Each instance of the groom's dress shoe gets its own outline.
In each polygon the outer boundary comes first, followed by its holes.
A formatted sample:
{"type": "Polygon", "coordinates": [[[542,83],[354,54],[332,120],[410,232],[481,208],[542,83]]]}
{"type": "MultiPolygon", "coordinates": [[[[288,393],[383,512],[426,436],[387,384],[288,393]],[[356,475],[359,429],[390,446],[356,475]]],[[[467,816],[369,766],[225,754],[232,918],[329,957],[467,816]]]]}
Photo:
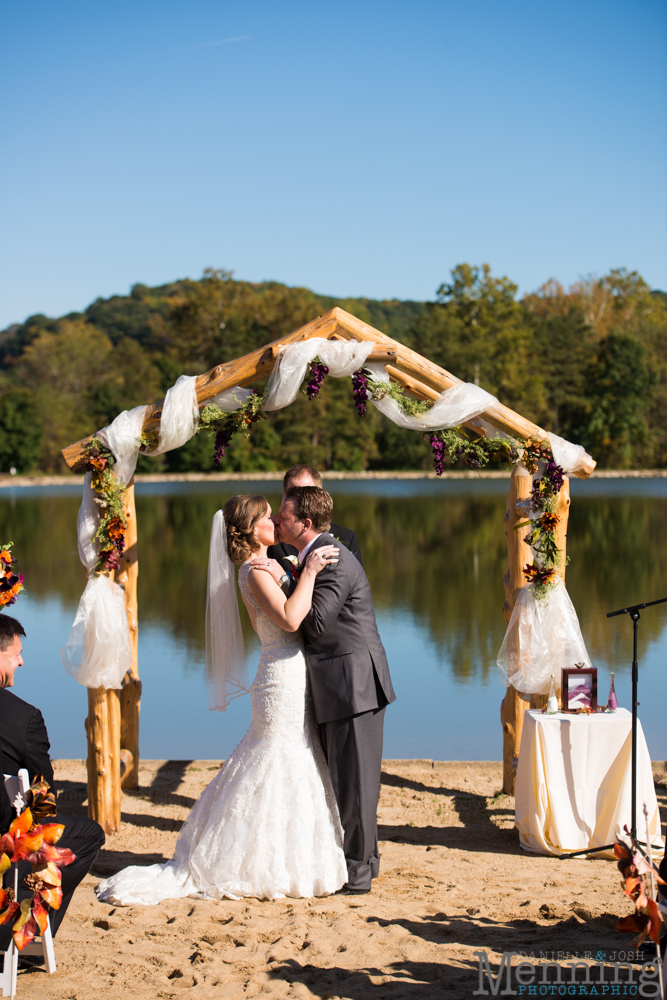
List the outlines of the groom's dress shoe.
{"type": "Polygon", "coordinates": [[[371,892],[371,888],[365,889],[357,888],[353,888],[347,885],[345,885],[338,890],[337,890],[335,894],[340,895],[358,895],[367,894],[371,892]]]}

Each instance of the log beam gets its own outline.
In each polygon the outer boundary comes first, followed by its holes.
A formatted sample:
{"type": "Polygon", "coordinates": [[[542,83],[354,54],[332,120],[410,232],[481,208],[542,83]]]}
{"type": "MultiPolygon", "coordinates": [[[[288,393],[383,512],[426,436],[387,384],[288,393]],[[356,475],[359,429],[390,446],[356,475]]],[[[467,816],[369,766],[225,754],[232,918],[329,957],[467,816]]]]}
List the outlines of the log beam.
{"type": "MultiPolygon", "coordinates": [[[[517,510],[516,503],[531,496],[532,477],[522,464],[517,464],[512,473],[505,517],[505,531],[508,553],[508,567],[503,579],[506,598],[503,608],[504,620],[509,623],[518,593],[527,583],[522,569],[531,559],[531,551],[525,540],[527,528],[515,530],[515,526],[525,519],[525,514],[517,510]]],[[[514,794],[516,767],[520,746],[524,714],[529,703],[510,683],[501,705],[500,715],[503,732],[503,791],[510,796],[514,794]]]]}
{"type": "MultiPolygon", "coordinates": [[[[413,379],[437,394],[462,382],[457,377],[338,307],[334,308],[298,330],[235,360],[216,367],[198,377],[196,385],[198,403],[201,408],[217,394],[236,385],[246,386],[270,373],[279,347],[313,338],[371,340],[377,345],[376,350],[396,351],[396,360],[386,358],[400,373],[413,379]]],[[[498,403],[483,415],[493,427],[522,440],[531,439],[549,441],[547,432],[511,409],[498,403]]],[[[62,453],[69,467],[73,470],[80,468],[90,436],[63,449],[62,453]]],[[[144,432],[156,431],[159,427],[164,399],[148,405],[143,428],[144,432]]],[[[581,478],[587,479],[597,464],[591,459],[584,470],[574,473],[581,478]]]]}

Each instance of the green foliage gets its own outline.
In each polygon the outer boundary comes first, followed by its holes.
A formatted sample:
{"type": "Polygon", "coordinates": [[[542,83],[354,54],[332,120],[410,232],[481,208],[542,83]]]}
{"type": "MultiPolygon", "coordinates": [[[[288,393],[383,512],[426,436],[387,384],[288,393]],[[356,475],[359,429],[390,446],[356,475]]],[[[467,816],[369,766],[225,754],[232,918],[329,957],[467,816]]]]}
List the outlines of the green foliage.
{"type": "Polygon", "coordinates": [[[494,278],[487,264],[479,268],[464,263],[453,269],[451,283],[439,286],[436,302],[429,304],[428,313],[414,324],[408,343],[415,350],[465,381],[478,384],[527,417],[535,419],[544,403],[544,385],[532,355],[533,329],[526,312],[516,298],[517,286],[507,278],[494,278]]]}
{"type": "Polygon", "coordinates": [[[11,388],[0,394],[0,471],[6,473],[13,467],[20,473],[28,471],[35,466],[39,457],[42,434],[42,427],[36,420],[30,393],[22,388],[11,388]]]}
{"type": "Polygon", "coordinates": [[[626,468],[632,460],[634,447],[647,443],[649,428],[646,415],[646,401],[650,398],[657,376],[648,369],[647,350],[637,338],[627,334],[611,333],[599,343],[595,361],[588,371],[591,412],[586,429],[587,443],[592,451],[600,457],[606,466],[626,468]]]}

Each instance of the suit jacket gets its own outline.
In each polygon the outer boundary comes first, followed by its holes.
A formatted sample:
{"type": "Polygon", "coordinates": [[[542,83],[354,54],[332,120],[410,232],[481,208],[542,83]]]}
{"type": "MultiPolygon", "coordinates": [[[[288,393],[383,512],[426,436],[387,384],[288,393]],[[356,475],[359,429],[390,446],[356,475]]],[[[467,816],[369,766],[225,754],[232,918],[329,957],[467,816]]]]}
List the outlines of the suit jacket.
{"type": "Polygon", "coordinates": [[[36,774],[41,774],[51,787],[52,792],[56,793],[52,766],[49,754],[50,746],[46,728],[41,712],[14,694],[6,687],[0,690],[0,747],[4,761],[5,773],[17,775],[19,768],[27,768],[31,783],[36,774]]]}
{"type": "MultiPolygon", "coordinates": [[[[362,559],[361,552],[357,536],[355,532],[348,528],[332,523],[330,527],[330,533],[356,556],[360,564],[362,564],[362,559]]],[[[281,564],[287,573],[290,571],[292,564],[287,558],[289,556],[298,556],[298,548],[284,543],[278,543],[267,548],[267,557],[278,560],[281,564]]]]}
{"type": "MultiPolygon", "coordinates": [[[[396,699],[391,680],[385,651],[377,629],[369,583],[362,567],[352,553],[339,543],[339,563],[327,567],[318,574],[315,581],[311,609],[301,625],[316,721],[322,723],[344,718],[389,704],[396,699]]],[[[336,544],[336,540],[326,531],[316,539],[311,550],[326,544],[336,544]]]]}

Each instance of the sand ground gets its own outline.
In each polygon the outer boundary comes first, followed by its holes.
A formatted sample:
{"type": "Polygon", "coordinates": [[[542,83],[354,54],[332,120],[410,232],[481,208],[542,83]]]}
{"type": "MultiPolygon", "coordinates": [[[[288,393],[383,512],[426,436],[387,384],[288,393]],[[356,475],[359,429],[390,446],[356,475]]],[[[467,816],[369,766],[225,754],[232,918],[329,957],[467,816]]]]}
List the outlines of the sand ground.
{"type": "MultiPolygon", "coordinates": [[[[631,938],[614,931],[615,919],[632,908],[621,892],[615,863],[602,859],[566,861],[523,853],[513,826],[514,801],[501,793],[500,762],[385,761],[379,811],[382,871],[370,896],[269,901],[168,901],[156,907],[113,908],[97,902],[93,888],[101,878],[129,864],[151,863],[170,858],[178,830],[191,805],[220,766],[221,761],[143,761],[139,789],[124,794],[122,831],[109,839],[93,871],[78,890],[56,941],[57,974],[49,976],[39,968],[19,973],[18,997],[30,1000],[112,1000],[190,997],[237,1000],[254,997],[335,1000],[396,1000],[471,997],[478,988],[478,950],[485,950],[494,969],[504,951],[546,954],[563,962],[575,953],[612,956],[631,948],[631,938]]],[[[85,766],[82,761],[56,762],[62,812],[86,812],[85,766]]],[[[656,763],[654,770],[663,816],[667,797],[667,767],[656,763]]]]}

